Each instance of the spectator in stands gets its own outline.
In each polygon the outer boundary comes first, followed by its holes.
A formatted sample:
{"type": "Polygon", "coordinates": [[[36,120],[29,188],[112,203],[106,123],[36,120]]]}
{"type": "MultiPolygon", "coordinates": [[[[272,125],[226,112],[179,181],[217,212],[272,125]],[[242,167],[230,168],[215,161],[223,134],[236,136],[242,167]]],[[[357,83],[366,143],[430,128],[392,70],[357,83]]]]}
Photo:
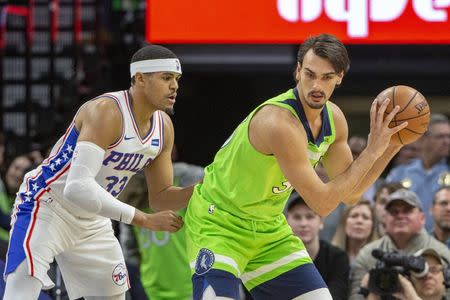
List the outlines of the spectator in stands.
{"type": "Polygon", "coordinates": [[[43,150],[43,145],[39,143],[34,142],[33,144],[32,142],[30,146],[31,150],[27,156],[31,159],[34,165],[38,165],[41,164],[44,159],[43,150]]]}
{"type": "Polygon", "coordinates": [[[424,277],[418,278],[414,276],[411,277],[411,281],[414,288],[414,291],[410,290],[411,297],[407,293],[403,293],[404,297],[398,299],[405,300],[419,299],[424,300],[443,300],[448,299],[446,296],[446,287],[450,283],[448,262],[433,248],[419,250],[415,255],[424,257],[429,267],[427,275],[424,277]],[[413,299],[415,290],[418,297],[413,299]]]}
{"type": "Polygon", "coordinates": [[[7,220],[4,220],[3,217],[0,217],[1,221],[0,232],[0,239],[7,241],[9,237],[10,221],[10,216],[15,197],[26,171],[32,167],[32,162],[27,155],[21,155],[13,159],[7,168],[4,178],[5,188],[3,192],[0,192],[0,214],[7,216],[7,220]]]}
{"type": "Polygon", "coordinates": [[[389,195],[397,190],[402,188],[402,184],[399,182],[385,183],[387,182],[381,184],[375,193],[374,199],[375,217],[376,215],[375,222],[375,229],[376,233],[379,237],[383,236],[385,231],[384,226],[384,222],[383,220],[386,213],[385,206],[388,200],[389,195]]]}
{"type": "Polygon", "coordinates": [[[370,243],[361,249],[357,256],[352,270],[351,281],[351,291],[350,300],[363,299],[365,298],[358,293],[363,278],[376,264],[376,260],[372,255],[372,250],[376,249],[380,249],[384,251],[391,251],[395,250],[402,251],[407,254],[411,255],[423,248],[433,248],[446,259],[450,260],[450,250],[443,244],[430,235],[424,230],[425,218],[422,208],[422,203],[414,192],[404,189],[400,189],[389,196],[386,206],[387,215],[385,215],[386,233],[383,237],[370,243]]]}
{"type": "Polygon", "coordinates": [[[316,267],[326,283],[334,300],[342,299],[346,300],[348,295],[349,277],[350,266],[348,257],[344,251],[323,240],[319,240],[319,231],[323,228],[322,218],[309,208],[301,197],[296,192],[294,197],[289,203],[287,207],[287,220],[295,235],[299,237],[303,242],[316,267]]]}
{"type": "Polygon", "coordinates": [[[5,192],[5,188],[3,179],[4,175],[5,167],[5,141],[3,132],[0,131],[0,194],[5,192]]]}
{"type": "Polygon", "coordinates": [[[444,186],[438,190],[435,194],[433,198],[432,206],[430,212],[434,221],[434,225],[433,229],[430,233],[438,240],[444,243],[450,248],[450,186],[444,186]]]}
{"type": "MultiPolygon", "coordinates": [[[[0,131],[0,174],[3,174],[5,157],[5,141],[3,132],[0,131]]],[[[3,183],[0,179],[0,193],[4,187],[3,184],[3,183]]]]}
{"type": "Polygon", "coordinates": [[[420,157],[422,149],[422,139],[418,139],[418,140],[410,144],[404,146],[394,158],[392,162],[394,167],[401,165],[408,164],[414,159],[416,159],[420,157]]]}
{"type": "Polygon", "coordinates": [[[5,261],[8,244],[11,219],[11,212],[12,210],[16,192],[17,192],[25,174],[25,172],[31,168],[32,164],[31,160],[27,156],[23,155],[13,159],[7,168],[4,177],[5,186],[3,191],[0,191],[0,259],[5,261]]]}
{"type": "MultiPolygon", "coordinates": [[[[427,249],[422,249],[415,253],[414,256],[422,256],[428,265],[428,272],[422,277],[418,277],[413,274],[407,278],[403,275],[398,275],[399,277],[400,290],[392,295],[395,299],[404,300],[442,300],[449,299],[445,297],[446,291],[446,287],[449,283],[448,272],[448,264],[433,248],[425,248],[427,249]]],[[[368,290],[369,274],[366,274],[361,285],[363,292],[367,293],[367,300],[378,300],[382,299],[380,296],[373,293],[368,290]]]]}
{"type": "Polygon", "coordinates": [[[338,247],[346,252],[352,264],[357,254],[363,246],[377,238],[374,228],[375,228],[375,214],[369,201],[362,198],[356,205],[347,207],[346,208],[334,236],[332,240],[332,244],[338,247]]]}
{"type": "Polygon", "coordinates": [[[8,194],[9,195],[15,198],[15,195],[19,189],[21,183],[26,172],[29,171],[33,164],[32,160],[26,155],[20,155],[15,157],[8,166],[4,177],[5,187],[8,194]]]}
{"type": "Polygon", "coordinates": [[[367,144],[367,139],[364,137],[355,135],[355,136],[350,137],[348,141],[348,144],[351,150],[353,157],[354,161],[356,159],[365,148],[367,144]]]}
{"type": "Polygon", "coordinates": [[[450,124],[448,119],[445,115],[439,114],[432,114],[428,130],[422,138],[422,149],[420,158],[414,159],[409,163],[392,169],[386,179],[388,182],[401,181],[404,187],[414,191],[422,202],[423,208],[426,218],[426,229],[431,230],[433,222],[429,210],[431,206],[433,194],[443,185],[450,172],[450,168],[446,161],[449,154],[450,144],[450,124]]]}

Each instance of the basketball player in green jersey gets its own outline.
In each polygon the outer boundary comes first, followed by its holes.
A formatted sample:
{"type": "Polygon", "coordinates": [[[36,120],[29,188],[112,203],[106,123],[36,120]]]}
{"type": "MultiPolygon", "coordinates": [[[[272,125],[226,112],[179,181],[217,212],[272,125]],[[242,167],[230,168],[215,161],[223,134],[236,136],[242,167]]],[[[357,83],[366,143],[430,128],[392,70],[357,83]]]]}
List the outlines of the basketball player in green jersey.
{"type": "Polygon", "coordinates": [[[329,100],[336,86],[340,85],[349,66],[347,51],[343,44],[333,36],[324,34],[307,39],[300,48],[295,76],[297,83],[296,87],[261,104],[238,126],[216,155],[213,163],[206,167],[204,181],[196,186],[185,217],[188,252],[192,274],[194,299],[238,299],[239,277],[255,299],[332,299],[326,285],[315,268],[301,240],[294,236],[282,212],[292,189],[296,189],[311,209],[321,216],[328,215],[341,201],[347,204],[354,204],[361,195],[378,177],[387,164],[402,146],[389,144],[390,137],[408,124],[403,124],[390,129],[388,125],[400,107],[395,107],[392,112],[384,116],[389,100],[385,101],[378,107],[375,99],[370,110],[370,130],[367,146],[354,162],[347,142],[348,130],[346,119],[338,106],[329,100]],[[315,172],[314,167],[321,160],[330,178],[328,183],[322,182],[315,172]]]}

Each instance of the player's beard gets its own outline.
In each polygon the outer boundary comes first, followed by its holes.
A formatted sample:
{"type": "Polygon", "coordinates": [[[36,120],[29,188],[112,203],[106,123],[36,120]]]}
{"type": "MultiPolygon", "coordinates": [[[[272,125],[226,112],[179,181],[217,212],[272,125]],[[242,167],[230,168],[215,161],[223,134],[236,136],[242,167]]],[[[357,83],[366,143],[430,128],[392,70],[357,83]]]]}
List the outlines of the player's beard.
{"type": "Polygon", "coordinates": [[[307,104],[310,108],[315,109],[322,109],[325,105],[325,103],[322,104],[318,103],[311,103],[307,102],[307,104]]]}
{"type": "MultiPolygon", "coordinates": [[[[310,108],[315,109],[322,109],[325,105],[326,101],[323,103],[318,103],[313,101],[309,101],[309,97],[313,97],[310,95],[313,93],[309,93],[306,98],[306,103],[310,108]]],[[[326,97],[325,93],[321,92],[320,92],[324,100],[326,97]]]]}
{"type": "Polygon", "coordinates": [[[173,116],[175,114],[174,107],[169,107],[171,108],[167,108],[163,111],[166,113],[171,116],[173,116]]]}
{"type": "Polygon", "coordinates": [[[318,103],[307,101],[306,102],[306,103],[310,108],[315,109],[322,109],[325,105],[325,103],[318,103]]]}

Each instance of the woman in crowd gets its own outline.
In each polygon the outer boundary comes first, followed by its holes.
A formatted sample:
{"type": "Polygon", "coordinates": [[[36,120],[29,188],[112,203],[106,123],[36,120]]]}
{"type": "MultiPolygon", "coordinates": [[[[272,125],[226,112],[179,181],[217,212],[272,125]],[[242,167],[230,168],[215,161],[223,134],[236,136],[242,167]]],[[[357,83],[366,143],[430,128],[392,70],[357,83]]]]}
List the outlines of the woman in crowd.
{"type": "Polygon", "coordinates": [[[378,238],[375,231],[375,214],[371,206],[370,202],[362,198],[356,205],[347,207],[344,212],[335,234],[331,243],[336,246],[344,250],[348,254],[351,265],[361,248],[368,243],[378,238]]]}
{"type": "MultiPolygon", "coordinates": [[[[14,158],[8,166],[5,174],[2,179],[4,183],[4,190],[0,192],[0,240],[4,241],[6,245],[9,238],[10,222],[10,216],[16,194],[22,182],[25,172],[30,169],[32,165],[32,161],[29,157],[25,155],[21,155],[14,158]]],[[[4,258],[4,254],[2,250],[5,247],[0,247],[0,258],[4,258]]]]}

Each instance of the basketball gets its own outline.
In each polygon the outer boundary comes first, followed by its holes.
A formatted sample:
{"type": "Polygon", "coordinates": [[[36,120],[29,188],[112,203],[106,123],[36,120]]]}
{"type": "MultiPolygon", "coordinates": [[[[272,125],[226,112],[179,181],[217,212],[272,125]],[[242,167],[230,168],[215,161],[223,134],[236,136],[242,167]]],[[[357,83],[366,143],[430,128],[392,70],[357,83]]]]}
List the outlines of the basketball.
{"type": "Polygon", "coordinates": [[[423,95],[412,87],[401,85],[390,87],[384,90],[376,96],[379,106],[387,98],[391,99],[385,111],[385,117],[391,112],[394,107],[398,105],[400,109],[388,126],[391,128],[407,121],[409,125],[392,136],[391,143],[404,145],[412,143],[421,137],[427,130],[430,117],[430,111],[428,103],[423,95]]]}

